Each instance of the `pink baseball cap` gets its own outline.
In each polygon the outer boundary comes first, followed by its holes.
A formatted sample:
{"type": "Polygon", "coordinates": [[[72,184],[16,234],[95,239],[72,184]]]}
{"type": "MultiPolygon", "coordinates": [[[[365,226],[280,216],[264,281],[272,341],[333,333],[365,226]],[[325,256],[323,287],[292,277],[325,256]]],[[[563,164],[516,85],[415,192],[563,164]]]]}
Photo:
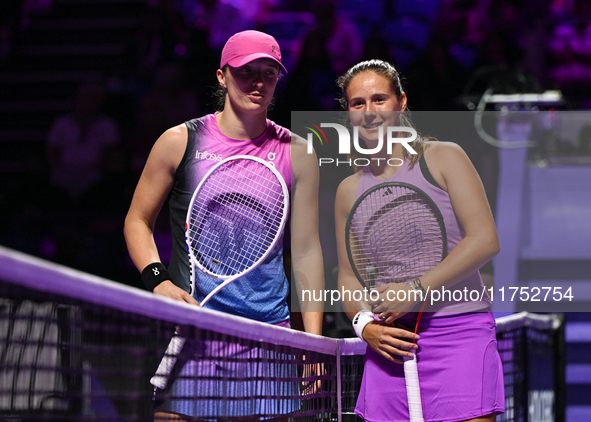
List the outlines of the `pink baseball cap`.
{"type": "Polygon", "coordinates": [[[273,60],[278,63],[285,72],[287,71],[281,62],[281,53],[279,45],[274,37],[263,32],[252,30],[248,30],[237,33],[229,38],[224,47],[221,55],[220,70],[227,64],[233,67],[239,67],[259,58],[268,58],[273,60]]]}

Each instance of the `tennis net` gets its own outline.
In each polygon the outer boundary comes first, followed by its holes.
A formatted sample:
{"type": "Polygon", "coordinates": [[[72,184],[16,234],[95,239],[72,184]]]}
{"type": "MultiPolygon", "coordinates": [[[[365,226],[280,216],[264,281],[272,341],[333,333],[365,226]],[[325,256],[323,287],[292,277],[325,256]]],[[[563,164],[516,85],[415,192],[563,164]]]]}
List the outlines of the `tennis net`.
{"type": "MultiPolygon", "coordinates": [[[[357,339],[335,339],[312,335],[191,306],[0,247],[0,421],[99,421],[112,422],[153,421],[154,404],[175,402],[176,410],[203,420],[224,420],[255,415],[263,419],[280,417],[290,421],[339,421],[358,420],[353,413],[363,371],[365,344],[357,339]],[[175,366],[155,396],[151,381],[176,331],[187,339],[180,353],[171,357],[184,364],[175,366]]],[[[523,313],[497,320],[499,348],[504,367],[507,414],[499,417],[498,421],[526,421],[533,403],[551,404],[552,415],[560,415],[561,399],[555,388],[565,374],[560,368],[562,325],[560,315],[541,316],[523,313]],[[532,365],[543,365],[551,369],[551,385],[541,384],[532,365]]]]}
{"type": "Polygon", "coordinates": [[[497,345],[503,365],[505,388],[505,414],[497,416],[497,422],[563,422],[565,418],[566,401],[565,390],[565,359],[564,314],[536,314],[522,312],[514,315],[497,318],[497,345]]]}

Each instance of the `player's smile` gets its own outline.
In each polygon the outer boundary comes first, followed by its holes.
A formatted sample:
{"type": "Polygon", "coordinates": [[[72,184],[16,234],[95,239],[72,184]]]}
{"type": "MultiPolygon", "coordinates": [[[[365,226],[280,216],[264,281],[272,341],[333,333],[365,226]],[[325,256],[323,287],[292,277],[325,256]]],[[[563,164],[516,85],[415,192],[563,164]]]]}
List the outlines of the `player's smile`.
{"type": "Polygon", "coordinates": [[[384,121],[382,121],[378,122],[369,124],[364,124],[363,127],[364,128],[368,130],[371,130],[376,129],[383,125],[384,123],[384,121]]]}

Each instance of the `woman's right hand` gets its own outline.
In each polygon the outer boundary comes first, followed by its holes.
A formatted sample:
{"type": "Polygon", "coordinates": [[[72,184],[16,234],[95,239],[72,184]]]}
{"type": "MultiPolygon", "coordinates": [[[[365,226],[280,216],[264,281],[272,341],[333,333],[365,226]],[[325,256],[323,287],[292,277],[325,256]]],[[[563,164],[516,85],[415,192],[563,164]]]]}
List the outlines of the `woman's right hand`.
{"type": "Polygon", "coordinates": [[[393,362],[403,364],[402,356],[412,357],[413,353],[408,350],[419,348],[412,340],[420,338],[419,336],[410,331],[375,321],[366,325],[362,333],[363,338],[372,349],[386,359],[393,362]]]}
{"type": "Polygon", "coordinates": [[[170,280],[165,280],[165,281],[156,286],[153,291],[155,294],[163,296],[183,302],[200,306],[198,302],[188,293],[182,289],[173,284],[170,280]]]}

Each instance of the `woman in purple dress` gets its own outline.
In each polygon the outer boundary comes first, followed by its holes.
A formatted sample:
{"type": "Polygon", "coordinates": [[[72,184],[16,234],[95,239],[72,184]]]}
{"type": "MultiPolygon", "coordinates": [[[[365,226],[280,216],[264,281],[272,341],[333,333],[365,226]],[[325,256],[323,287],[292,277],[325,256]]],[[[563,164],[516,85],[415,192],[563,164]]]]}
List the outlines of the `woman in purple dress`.
{"type": "MultiPolygon", "coordinates": [[[[361,290],[348,259],[345,243],[345,226],[350,211],[356,199],[368,189],[385,181],[405,182],[418,187],[433,200],[442,213],[447,234],[447,255],[441,263],[415,280],[402,283],[389,283],[376,288],[380,295],[375,301],[343,303],[348,315],[357,320],[355,331],[368,344],[362,384],[355,412],[366,420],[374,422],[409,421],[402,357],[412,355],[411,349],[416,349],[424,421],[466,421],[493,422],[496,414],[504,411],[504,393],[502,368],[496,345],[495,322],[490,309],[490,300],[486,294],[479,300],[438,302],[423,315],[416,335],[411,331],[393,326],[408,327],[413,325],[416,303],[386,300],[399,290],[411,291],[417,285],[427,290],[484,290],[478,269],[500,251],[494,220],[480,178],[464,151],[454,143],[434,141],[419,137],[409,145],[418,153],[410,155],[402,143],[395,143],[390,153],[384,148],[363,161],[368,164],[343,181],[338,188],[335,207],[339,264],[339,289],[361,290]]],[[[391,64],[378,60],[369,60],[353,66],[338,81],[343,93],[342,102],[354,126],[359,126],[359,135],[370,149],[377,145],[380,126],[411,126],[407,116],[407,99],[401,85],[398,73],[391,64]]],[[[352,159],[361,157],[353,153],[352,159]]]]}

